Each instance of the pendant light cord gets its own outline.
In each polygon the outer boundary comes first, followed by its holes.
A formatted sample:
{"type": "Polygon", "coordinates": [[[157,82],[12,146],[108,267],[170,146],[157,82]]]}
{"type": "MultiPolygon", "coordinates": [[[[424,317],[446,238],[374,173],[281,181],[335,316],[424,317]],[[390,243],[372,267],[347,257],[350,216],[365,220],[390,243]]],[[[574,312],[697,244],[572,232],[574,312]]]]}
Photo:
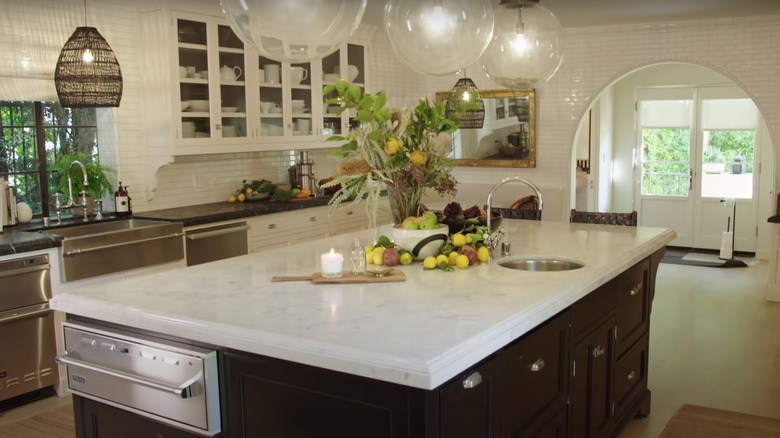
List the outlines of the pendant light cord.
{"type": "Polygon", "coordinates": [[[85,13],[84,11],[85,27],[87,27],[88,26],[87,21],[87,0],[84,0],[84,7],[85,13]]]}

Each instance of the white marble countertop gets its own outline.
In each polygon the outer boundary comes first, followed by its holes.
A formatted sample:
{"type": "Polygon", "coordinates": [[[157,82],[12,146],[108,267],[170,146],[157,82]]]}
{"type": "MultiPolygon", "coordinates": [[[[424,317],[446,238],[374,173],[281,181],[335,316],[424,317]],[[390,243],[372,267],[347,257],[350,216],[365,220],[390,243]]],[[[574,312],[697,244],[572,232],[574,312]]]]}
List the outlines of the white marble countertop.
{"type": "MultiPolygon", "coordinates": [[[[420,262],[398,267],[406,272],[407,282],[336,285],[315,285],[308,282],[271,283],[273,275],[308,275],[319,270],[319,255],[334,247],[345,255],[345,268],[353,235],[344,235],[172,271],[55,294],[50,307],[60,311],[249,352],[424,389],[434,389],[570,305],[594,289],[670,242],[676,234],[670,229],[580,224],[545,221],[504,220],[502,224],[512,245],[512,257],[536,255],[561,257],[585,262],[585,268],[562,272],[526,272],[499,267],[496,261],[453,272],[423,270],[420,262]]],[[[364,243],[375,238],[375,229],[358,233],[364,243]]],[[[378,233],[390,235],[390,227],[380,227],[378,233]]]]}

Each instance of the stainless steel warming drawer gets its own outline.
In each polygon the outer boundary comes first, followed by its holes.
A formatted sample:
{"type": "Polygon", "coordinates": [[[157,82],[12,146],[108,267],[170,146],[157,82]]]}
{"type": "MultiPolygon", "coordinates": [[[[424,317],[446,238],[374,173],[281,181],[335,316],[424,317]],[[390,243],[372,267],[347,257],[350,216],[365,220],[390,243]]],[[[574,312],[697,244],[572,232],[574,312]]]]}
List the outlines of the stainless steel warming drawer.
{"type": "Polygon", "coordinates": [[[57,358],[59,363],[66,365],[69,389],[75,394],[101,402],[185,430],[206,436],[213,436],[221,431],[217,361],[216,351],[82,322],[64,321],[63,326],[65,353],[57,358]]]}

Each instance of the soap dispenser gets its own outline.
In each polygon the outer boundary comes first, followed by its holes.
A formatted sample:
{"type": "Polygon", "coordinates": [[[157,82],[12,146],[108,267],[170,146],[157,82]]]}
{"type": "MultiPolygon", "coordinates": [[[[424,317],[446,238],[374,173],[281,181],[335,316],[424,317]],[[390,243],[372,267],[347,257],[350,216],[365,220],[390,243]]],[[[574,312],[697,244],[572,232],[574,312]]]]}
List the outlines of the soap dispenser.
{"type": "Polygon", "coordinates": [[[127,191],[127,186],[123,187],[120,180],[119,186],[115,194],[115,212],[117,217],[127,217],[131,216],[132,212],[131,207],[131,200],[127,191]]]}

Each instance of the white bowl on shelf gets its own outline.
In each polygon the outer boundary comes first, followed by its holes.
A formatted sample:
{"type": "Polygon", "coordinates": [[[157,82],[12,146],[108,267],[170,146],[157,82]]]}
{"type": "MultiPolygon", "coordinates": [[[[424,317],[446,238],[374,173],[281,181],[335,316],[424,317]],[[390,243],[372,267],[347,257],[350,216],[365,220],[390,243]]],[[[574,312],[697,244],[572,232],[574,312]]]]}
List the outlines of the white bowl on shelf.
{"type": "Polygon", "coordinates": [[[334,73],[325,73],[327,74],[323,74],[323,80],[326,82],[335,82],[338,80],[339,76],[338,74],[334,73]]]}
{"type": "Polygon", "coordinates": [[[274,107],[276,108],[271,108],[269,112],[272,113],[280,113],[282,112],[282,108],[280,107],[274,107]]]}
{"type": "MultiPolygon", "coordinates": [[[[352,65],[348,65],[348,69],[346,77],[348,82],[353,82],[357,77],[359,73],[359,68],[358,70],[357,66],[352,65]]],[[[343,77],[343,75],[341,75],[340,68],[341,67],[337,66],[334,71],[335,74],[343,77]]]]}
{"type": "Polygon", "coordinates": [[[207,112],[209,109],[209,100],[188,100],[189,106],[190,111],[197,112],[207,112]]]}
{"type": "Polygon", "coordinates": [[[232,113],[237,112],[238,108],[239,107],[222,107],[221,109],[223,113],[232,113]]]}
{"type": "Polygon", "coordinates": [[[184,111],[188,109],[190,105],[190,103],[186,101],[182,101],[181,104],[181,111],[184,111]]]}

